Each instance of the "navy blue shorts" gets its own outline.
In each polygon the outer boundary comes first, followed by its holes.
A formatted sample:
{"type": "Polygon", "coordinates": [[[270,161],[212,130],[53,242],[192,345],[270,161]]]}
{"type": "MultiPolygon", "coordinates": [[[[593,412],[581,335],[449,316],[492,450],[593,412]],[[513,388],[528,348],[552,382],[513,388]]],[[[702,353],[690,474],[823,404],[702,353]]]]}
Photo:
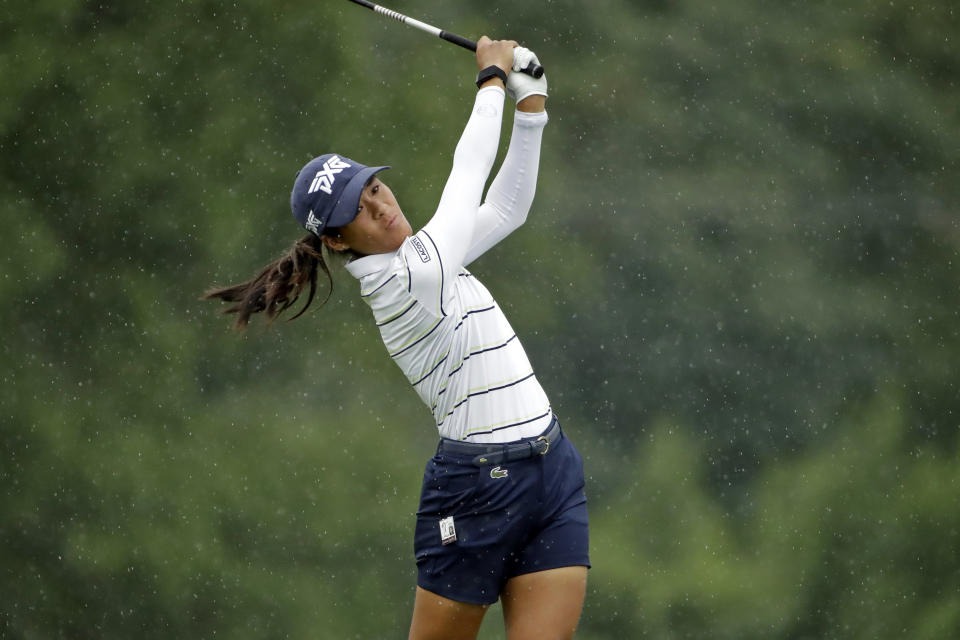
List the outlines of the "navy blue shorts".
{"type": "Polygon", "coordinates": [[[438,447],[438,452],[426,465],[415,534],[415,552],[418,569],[418,585],[426,590],[460,602],[489,605],[497,601],[506,581],[518,575],[567,566],[589,566],[587,514],[582,457],[563,433],[545,454],[495,465],[475,466],[472,455],[451,455],[443,451],[444,440],[438,447]]]}

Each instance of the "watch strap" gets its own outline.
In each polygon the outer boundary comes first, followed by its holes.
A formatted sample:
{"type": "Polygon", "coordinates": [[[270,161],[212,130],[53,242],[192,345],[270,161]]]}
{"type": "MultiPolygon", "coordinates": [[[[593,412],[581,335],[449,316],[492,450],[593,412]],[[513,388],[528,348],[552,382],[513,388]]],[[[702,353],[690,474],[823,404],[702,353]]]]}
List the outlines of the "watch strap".
{"type": "Polygon", "coordinates": [[[506,85],[507,79],[507,75],[505,71],[496,65],[492,65],[483,69],[478,73],[476,83],[479,89],[483,84],[485,82],[494,77],[499,77],[506,85]]]}

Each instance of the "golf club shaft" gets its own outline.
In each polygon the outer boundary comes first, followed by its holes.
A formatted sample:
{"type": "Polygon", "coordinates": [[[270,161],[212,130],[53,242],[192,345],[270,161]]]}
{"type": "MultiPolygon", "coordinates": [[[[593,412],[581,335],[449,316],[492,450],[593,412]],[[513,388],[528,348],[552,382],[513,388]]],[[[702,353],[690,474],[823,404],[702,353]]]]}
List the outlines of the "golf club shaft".
{"type": "MultiPolygon", "coordinates": [[[[355,3],[368,8],[377,13],[397,20],[405,24],[426,32],[471,51],[476,51],[477,43],[454,33],[443,30],[374,3],[367,0],[349,0],[355,3]]],[[[532,63],[520,71],[536,78],[542,77],[544,71],[541,65],[532,63]]]]}

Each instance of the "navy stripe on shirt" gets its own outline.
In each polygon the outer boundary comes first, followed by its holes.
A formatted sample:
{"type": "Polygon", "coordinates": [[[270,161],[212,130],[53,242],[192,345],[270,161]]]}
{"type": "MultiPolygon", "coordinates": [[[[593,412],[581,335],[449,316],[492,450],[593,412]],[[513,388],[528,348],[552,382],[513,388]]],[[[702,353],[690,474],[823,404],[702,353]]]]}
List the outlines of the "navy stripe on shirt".
{"type": "MultiPolygon", "coordinates": [[[[479,355],[488,352],[497,350],[505,347],[512,341],[518,337],[515,334],[502,344],[482,349],[469,353],[457,367],[457,368],[449,372],[448,377],[448,385],[449,383],[449,378],[451,377],[462,369],[465,362],[474,355],[479,355]]],[[[431,411],[435,410],[440,398],[446,391],[448,387],[447,385],[437,393],[436,401],[430,408],[431,411]]]]}
{"type": "Polygon", "coordinates": [[[437,329],[443,321],[441,317],[433,327],[422,336],[410,344],[406,346],[400,350],[396,352],[389,354],[389,357],[394,358],[398,356],[411,348],[420,342],[425,339],[437,329]]]}
{"type": "Polygon", "coordinates": [[[548,409],[545,413],[530,419],[521,421],[498,427],[489,430],[474,432],[464,436],[464,440],[477,435],[484,435],[494,433],[494,432],[512,427],[530,423],[543,418],[552,413],[552,409],[548,409]]]}
{"type": "Polygon", "coordinates": [[[473,314],[492,310],[496,308],[495,304],[485,308],[483,308],[469,311],[461,317],[460,322],[454,328],[454,332],[458,330],[463,324],[467,317],[473,314]]]}
{"type": "Polygon", "coordinates": [[[416,386],[432,375],[438,368],[442,363],[446,361],[449,355],[449,351],[447,354],[442,357],[430,371],[425,374],[418,380],[411,385],[416,386]]]}
{"type": "Polygon", "coordinates": [[[399,318],[405,314],[416,305],[416,300],[413,300],[405,309],[395,316],[389,319],[382,322],[377,323],[376,326],[381,327],[399,318]]]}
{"type": "Polygon", "coordinates": [[[505,347],[512,341],[518,337],[514,334],[503,343],[502,344],[477,350],[469,353],[457,367],[448,374],[448,378],[461,370],[465,362],[471,358],[472,356],[500,349],[505,347]]]}
{"type": "Polygon", "coordinates": [[[531,371],[529,374],[519,379],[501,386],[493,387],[483,390],[471,393],[465,397],[452,408],[444,418],[437,425],[438,427],[442,426],[443,422],[454,413],[456,409],[468,402],[471,397],[475,397],[480,395],[484,395],[492,392],[504,390],[526,381],[534,376],[534,372],[531,371]]]}
{"type": "MultiPolygon", "coordinates": [[[[458,330],[464,323],[468,316],[477,313],[488,311],[494,309],[495,305],[488,307],[469,311],[461,317],[460,321],[454,329],[454,332],[458,330]]],[[[422,382],[436,371],[440,364],[446,360],[449,354],[449,351],[439,362],[432,367],[430,371],[425,374],[411,385],[416,386],[422,382]]],[[[475,353],[481,353],[484,351],[500,348],[505,345],[498,346],[478,351],[475,353]]],[[[469,356],[469,355],[463,360],[465,361],[469,356]]],[[[462,362],[460,366],[462,368],[462,362]]]]}
{"type": "Polygon", "coordinates": [[[442,317],[447,315],[443,308],[444,275],[442,259],[439,251],[431,236],[425,230],[421,230],[424,236],[426,236],[433,246],[439,263],[441,279],[440,284],[440,289],[441,293],[439,303],[442,317]]]}
{"type": "Polygon", "coordinates": [[[368,297],[372,295],[388,284],[392,279],[396,278],[396,274],[394,274],[380,285],[370,292],[365,294],[361,292],[361,297],[368,297]]]}

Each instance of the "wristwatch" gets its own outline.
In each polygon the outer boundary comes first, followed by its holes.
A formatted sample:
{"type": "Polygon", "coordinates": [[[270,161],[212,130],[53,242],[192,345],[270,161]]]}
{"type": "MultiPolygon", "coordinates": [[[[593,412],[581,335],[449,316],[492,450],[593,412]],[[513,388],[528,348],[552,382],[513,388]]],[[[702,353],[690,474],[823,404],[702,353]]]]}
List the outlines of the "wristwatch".
{"type": "Polygon", "coordinates": [[[506,85],[507,79],[507,75],[505,71],[496,65],[492,65],[485,68],[478,73],[476,84],[479,89],[483,84],[485,82],[494,77],[499,77],[506,85]]]}

